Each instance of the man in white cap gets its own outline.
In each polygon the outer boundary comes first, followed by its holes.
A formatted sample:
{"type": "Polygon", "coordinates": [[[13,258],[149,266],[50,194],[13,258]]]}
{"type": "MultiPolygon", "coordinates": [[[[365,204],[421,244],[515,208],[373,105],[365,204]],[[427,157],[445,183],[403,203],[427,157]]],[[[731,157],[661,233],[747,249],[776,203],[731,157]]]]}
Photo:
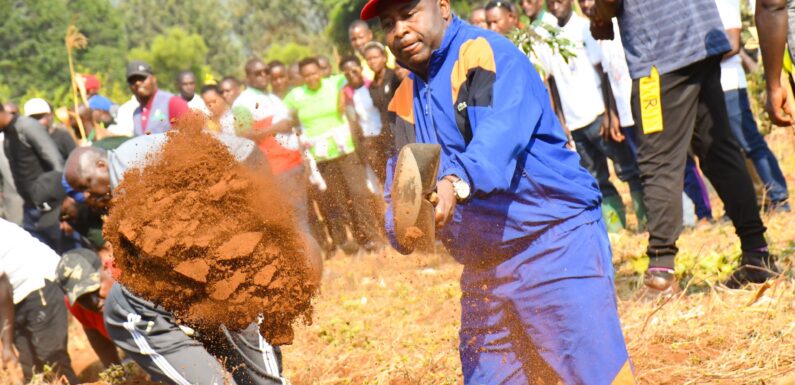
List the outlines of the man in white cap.
{"type": "Polygon", "coordinates": [[[49,134],[54,141],[62,157],[66,159],[71,151],[76,147],[76,143],[65,127],[59,123],[55,122],[50,104],[42,98],[33,98],[26,101],[23,107],[24,115],[33,118],[47,128],[49,134]]]}
{"type": "Polygon", "coordinates": [[[8,159],[17,190],[24,201],[23,210],[23,227],[35,237],[57,251],[61,248],[61,233],[59,223],[60,202],[54,202],[37,199],[36,196],[43,196],[58,189],[60,185],[59,180],[51,184],[51,172],[59,173],[63,171],[64,159],[54,141],[49,135],[46,127],[31,117],[14,115],[0,108],[0,132],[5,133],[4,152],[8,159]]]}

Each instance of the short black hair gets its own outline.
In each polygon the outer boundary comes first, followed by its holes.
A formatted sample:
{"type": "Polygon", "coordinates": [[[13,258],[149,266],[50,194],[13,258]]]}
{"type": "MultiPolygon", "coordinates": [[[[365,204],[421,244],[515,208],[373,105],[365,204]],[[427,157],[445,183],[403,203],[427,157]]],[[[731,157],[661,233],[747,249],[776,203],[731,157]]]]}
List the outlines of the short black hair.
{"type": "Polygon", "coordinates": [[[372,49],[376,49],[380,51],[383,55],[386,55],[386,49],[384,45],[379,42],[375,41],[370,41],[372,42],[369,42],[363,46],[362,50],[363,54],[372,49]]]}
{"type": "Polygon", "coordinates": [[[342,58],[339,63],[339,68],[341,72],[343,67],[346,63],[352,62],[360,66],[361,66],[361,62],[359,58],[355,56],[351,55],[347,55],[342,58]]]}
{"type": "Polygon", "coordinates": [[[190,70],[181,70],[183,71],[179,71],[176,78],[177,83],[180,83],[182,78],[187,75],[190,75],[194,77],[195,80],[197,78],[194,72],[190,70]]]}
{"type": "Polygon", "coordinates": [[[0,101],[0,112],[5,112],[4,101],[3,103],[1,99],[0,101]]]}
{"type": "Polygon", "coordinates": [[[370,27],[368,23],[360,19],[355,19],[349,26],[348,32],[349,30],[349,32],[356,28],[365,28],[370,29],[370,27]]]}
{"type": "Polygon", "coordinates": [[[487,11],[497,7],[502,8],[512,13],[516,11],[516,8],[512,1],[506,0],[492,0],[486,4],[485,9],[487,11]]]}
{"type": "Polygon", "coordinates": [[[306,57],[298,62],[299,70],[299,71],[305,67],[306,66],[314,64],[315,65],[319,68],[320,66],[318,59],[315,57],[306,57]]]}
{"type": "Polygon", "coordinates": [[[218,94],[219,95],[221,95],[221,91],[217,85],[205,85],[201,90],[200,95],[204,95],[206,93],[210,92],[214,92],[218,94]]]}
{"type": "Polygon", "coordinates": [[[221,83],[228,82],[232,82],[235,86],[239,86],[241,84],[239,80],[235,77],[230,75],[226,75],[228,76],[223,77],[219,83],[218,82],[219,86],[221,83]]]}
{"type": "Polygon", "coordinates": [[[245,69],[246,74],[248,74],[253,70],[253,66],[261,62],[264,66],[264,62],[261,58],[253,57],[248,60],[245,64],[244,71],[245,69]]]}
{"type": "Polygon", "coordinates": [[[282,62],[278,60],[274,60],[266,64],[270,71],[271,70],[274,68],[279,67],[284,67],[286,70],[286,65],[282,62]]]}

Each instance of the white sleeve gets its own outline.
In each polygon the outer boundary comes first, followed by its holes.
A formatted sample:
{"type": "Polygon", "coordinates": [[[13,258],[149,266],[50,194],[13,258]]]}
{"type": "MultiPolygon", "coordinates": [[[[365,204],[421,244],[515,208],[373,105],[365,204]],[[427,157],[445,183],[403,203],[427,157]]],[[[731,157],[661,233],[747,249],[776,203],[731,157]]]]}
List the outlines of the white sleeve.
{"type": "Polygon", "coordinates": [[[740,7],[739,0],[716,0],[716,4],[725,30],[734,29],[741,29],[742,25],[740,11],[740,7]]]}
{"type": "Polygon", "coordinates": [[[276,123],[286,119],[289,117],[289,110],[279,97],[275,96],[276,95],[271,95],[271,99],[273,108],[273,118],[271,122],[276,123]]]}
{"type": "Polygon", "coordinates": [[[583,30],[583,43],[587,54],[590,61],[593,65],[602,64],[602,55],[601,48],[597,41],[593,37],[590,31],[590,22],[585,22],[583,30]]]}

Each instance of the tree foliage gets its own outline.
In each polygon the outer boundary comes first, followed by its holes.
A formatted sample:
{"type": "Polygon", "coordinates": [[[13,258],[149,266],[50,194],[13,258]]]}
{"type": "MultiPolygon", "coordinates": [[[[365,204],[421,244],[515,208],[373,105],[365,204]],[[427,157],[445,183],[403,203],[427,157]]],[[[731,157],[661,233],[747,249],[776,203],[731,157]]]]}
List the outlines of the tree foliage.
{"type": "Polygon", "coordinates": [[[143,60],[149,63],[152,67],[161,87],[174,90],[176,81],[176,75],[183,70],[191,70],[196,74],[199,84],[204,79],[206,59],[208,48],[200,34],[188,33],[180,27],[172,27],[163,34],[155,37],[152,42],[150,47],[133,49],[128,56],[130,60],[143,60]]]}
{"type": "Polygon", "coordinates": [[[0,57],[0,81],[3,97],[11,98],[20,103],[33,96],[42,97],[56,105],[66,104],[68,100],[70,79],[64,38],[69,23],[77,25],[89,40],[87,49],[75,53],[78,71],[107,74],[107,80],[115,82],[123,71],[126,43],[120,27],[121,20],[108,0],[27,0],[0,2],[0,44],[3,53],[0,57]]]}
{"type": "Polygon", "coordinates": [[[328,10],[332,2],[325,0],[228,0],[235,31],[246,48],[244,53],[248,56],[273,56],[268,53],[272,47],[292,43],[306,47],[311,50],[314,54],[329,53],[328,41],[324,33],[324,28],[328,22],[328,10]]]}
{"type": "MultiPolygon", "coordinates": [[[[213,70],[223,74],[227,74],[239,72],[244,59],[242,47],[236,36],[228,4],[232,0],[118,0],[118,11],[125,19],[124,30],[129,40],[131,48],[148,47],[157,36],[164,35],[173,27],[178,27],[190,34],[199,34],[207,46],[207,63],[213,70]]],[[[259,33],[265,33],[263,29],[259,33]]]]}

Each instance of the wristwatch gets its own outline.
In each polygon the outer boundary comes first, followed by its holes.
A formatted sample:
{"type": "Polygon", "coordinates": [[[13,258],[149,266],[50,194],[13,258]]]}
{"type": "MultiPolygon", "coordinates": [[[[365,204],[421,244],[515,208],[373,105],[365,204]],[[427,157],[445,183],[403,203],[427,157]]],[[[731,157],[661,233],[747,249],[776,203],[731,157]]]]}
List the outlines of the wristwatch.
{"type": "Polygon", "coordinates": [[[471,191],[469,185],[462,179],[455,175],[447,175],[442,178],[452,183],[454,193],[458,202],[466,201],[470,196],[471,191]]]}

